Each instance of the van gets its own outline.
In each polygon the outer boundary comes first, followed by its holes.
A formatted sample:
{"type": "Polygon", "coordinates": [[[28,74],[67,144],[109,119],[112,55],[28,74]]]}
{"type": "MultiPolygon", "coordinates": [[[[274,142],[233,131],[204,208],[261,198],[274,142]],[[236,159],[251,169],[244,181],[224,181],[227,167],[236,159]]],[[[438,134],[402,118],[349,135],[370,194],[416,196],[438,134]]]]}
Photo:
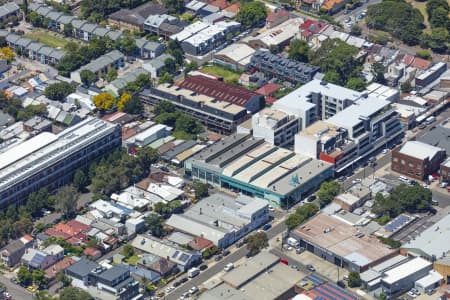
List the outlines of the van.
{"type": "Polygon", "coordinates": [[[298,248],[299,244],[298,240],[294,239],[296,238],[289,237],[287,240],[287,244],[291,246],[296,248],[297,246],[298,248]]]}
{"type": "Polygon", "coordinates": [[[196,276],[200,273],[200,270],[198,268],[194,267],[190,269],[189,269],[187,273],[188,273],[188,277],[191,278],[195,277],[196,276]]]}
{"type": "Polygon", "coordinates": [[[231,271],[234,267],[233,263],[229,263],[224,267],[224,271],[227,272],[231,271]]]}
{"type": "Polygon", "coordinates": [[[439,187],[441,188],[445,188],[449,185],[448,184],[447,182],[444,182],[440,183],[439,187]]]}

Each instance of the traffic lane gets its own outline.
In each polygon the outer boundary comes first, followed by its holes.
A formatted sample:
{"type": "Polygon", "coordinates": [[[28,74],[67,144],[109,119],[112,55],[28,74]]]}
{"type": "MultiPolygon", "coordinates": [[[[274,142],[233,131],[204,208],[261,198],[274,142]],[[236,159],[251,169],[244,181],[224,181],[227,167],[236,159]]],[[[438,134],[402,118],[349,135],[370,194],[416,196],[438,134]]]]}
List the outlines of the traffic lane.
{"type": "MultiPolygon", "coordinates": [[[[218,273],[222,271],[226,264],[233,263],[237,261],[246,255],[248,251],[245,246],[245,245],[229,255],[225,257],[214,265],[203,271],[197,276],[191,279],[187,282],[173,291],[164,298],[167,299],[178,299],[183,293],[188,291],[192,286],[200,286],[204,282],[216,275],[218,273]]],[[[275,225],[269,230],[266,233],[269,239],[271,239],[278,235],[287,230],[287,228],[284,222],[282,222],[275,225]]],[[[185,275],[176,279],[177,281],[184,277],[188,277],[185,275]]]]}
{"type": "Polygon", "coordinates": [[[12,295],[13,299],[27,300],[31,300],[33,299],[33,295],[24,288],[11,282],[10,282],[9,278],[3,277],[5,276],[0,276],[0,283],[4,285],[9,293],[12,295]]]}

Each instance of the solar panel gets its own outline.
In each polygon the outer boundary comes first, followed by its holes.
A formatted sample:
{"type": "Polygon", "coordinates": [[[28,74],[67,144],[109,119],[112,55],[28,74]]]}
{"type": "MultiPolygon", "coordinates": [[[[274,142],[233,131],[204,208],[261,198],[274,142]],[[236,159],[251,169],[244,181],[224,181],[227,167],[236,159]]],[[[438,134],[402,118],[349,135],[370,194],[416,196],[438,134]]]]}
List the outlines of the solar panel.
{"type": "Polygon", "coordinates": [[[386,230],[392,232],[396,230],[397,228],[402,227],[405,223],[409,221],[410,219],[409,217],[404,215],[400,215],[384,227],[385,229],[386,230]]]}
{"type": "Polygon", "coordinates": [[[177,252],[176,250],[172,256],[172,258],[176,258],[179,254],[180,253],[177,249],[177,252]]]}
{"type": "Polygon", "coordinates": [[[189,259],[189,255],[188,255],[184,253],[182,254],[181,255],[179,259],[183,262],[185,262],[189,259]]]}
{"type": "Polygon", "coordinates": [[[41,264],[45,257],[41,254],[40,253],[36,253],[32,259],[30,263],[31,265],[38,266],[41,264]]]}

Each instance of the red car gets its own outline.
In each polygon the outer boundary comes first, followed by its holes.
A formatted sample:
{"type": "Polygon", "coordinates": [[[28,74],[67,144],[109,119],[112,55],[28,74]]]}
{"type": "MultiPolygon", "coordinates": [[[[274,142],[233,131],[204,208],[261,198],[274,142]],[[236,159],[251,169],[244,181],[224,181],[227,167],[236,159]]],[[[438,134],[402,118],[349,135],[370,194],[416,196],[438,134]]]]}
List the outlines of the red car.
{"type": "Polygon", "coordinates": [[[284,259],[280,259],[280,263],[287,265],[289,265],[288,261],[284,259]]]}

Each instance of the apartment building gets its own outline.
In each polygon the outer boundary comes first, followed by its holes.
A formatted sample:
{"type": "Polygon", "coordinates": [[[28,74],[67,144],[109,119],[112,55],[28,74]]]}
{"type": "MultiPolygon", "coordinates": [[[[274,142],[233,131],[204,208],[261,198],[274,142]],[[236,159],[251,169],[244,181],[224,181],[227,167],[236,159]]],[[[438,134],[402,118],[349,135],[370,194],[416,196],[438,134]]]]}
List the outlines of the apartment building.
{"type": "Polygon", "coordinates": [[[281,80],[289,81],[295,84],[299,83],[304,84],[312,80],[315,75],[319,71],[319,67],[291,60],[272,53],[266,50],[258,50],[252,55],[250,62],[250,67],[281,80]]]}
{"type": "Polygon", "coordinates": [[[121,130],[119,125],[115,125],[93,118],[90,117],[58,134],[44,132],[13,147],[0,155],[0,206],[5,207],[12,203],[16,204],[26,200],[30,192],[36,191],[45,186],[49,191],[53,191],[59,187],[70,182],[74,172],[79,168],[87,166],[92,161],[108,153],[121,146],[121,130]]]}

